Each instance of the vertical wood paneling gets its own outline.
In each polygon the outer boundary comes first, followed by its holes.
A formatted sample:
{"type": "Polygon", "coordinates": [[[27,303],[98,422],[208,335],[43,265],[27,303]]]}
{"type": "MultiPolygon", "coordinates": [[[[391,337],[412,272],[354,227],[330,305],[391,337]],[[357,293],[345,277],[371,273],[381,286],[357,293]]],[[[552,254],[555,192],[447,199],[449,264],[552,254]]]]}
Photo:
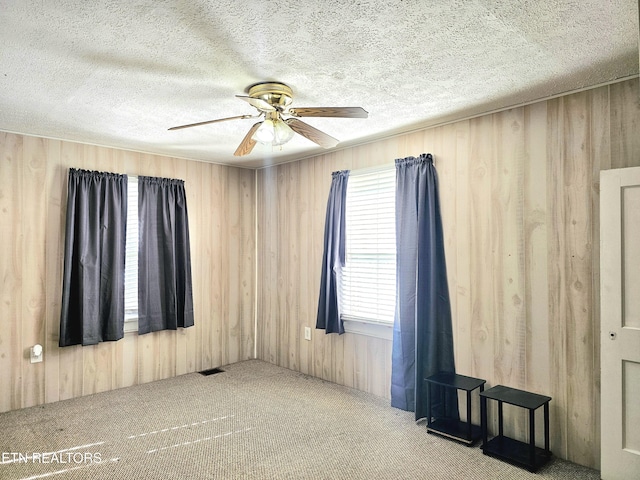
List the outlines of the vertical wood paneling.
{"type": "MultiPolygon", "coordinates": [[[[524,277],[523,190],[524,146],[524,108],[517,108],[493,114],[494,128],[493,138],[494,144],[494,152],[491,175],[492,187],[492,203],[491,216],[494,272],[495,311],[493,331],[494,351],[494,377],[496,382],[523,389],[525,385],[525,366],[526,326],[524,314],[524,277]]],[[[526,414],[520,409],[508,409],[505,413],[505,434],[511,436],[524,430],[526,423],[526,414]]]]}
{"type": "Polygon", "coordinates": [[[566,327],[567,401],[571,408],[567,424],[567,434],[569,438],[579,440],[568,443],[568,458],[572,460],[593,456],[594,436],[592,403],[584,400],[591,398],[594,379],[594,370],[592,362],[594,347],[593,331],[591,327],[595,313],[592,309],[593,297],[591,277],[592,265],[591,253],[593,249],[591,200],[592,188],[591,150],[587,147],[591,144],[590,117],[590,92],[583,92],[566,97],[564,104],[565,139],[564,174],[564,197],[566,215],[563,223],[566,249],[566,286],[568,309],[565,313],[566,327]]]}
{"type": "Polygon", "coordinates": [[[548,231],[547,241],[548,257],[549,326],[548,324],[550,357],[552,368],[549,389],[549,394],[553,399],[550,405],[551,422],[557,430],[551,439],[551,449],[562,458],[567,458],[567,423],[568,419],[566,410],[568,397],[566,379],[567,365],[566,356],[567,348],[566,329],[567,295],[566,286],[567,266],[564,224],[567,213],[564,200],[564,103],[566,99],[562,97],[548,102],[547,170],[548,231]]]}
{"type": "Polygon", "coordinates": [[[138,361],[138,336],[133,334],[127,334],[122,340],[120,357],[118,357],[114,360],[119,364],[120,376],[119,384],[115,385],[116,388],[125,387],[136,385],[139,383],[138,371],[137,367],[138,361]]]}
{"type": "Polygon", "coordinates": [[[275,329],[276,341],[275,348],[277,364],[288,368],[288,349],[289,331],[296,326],[291,325],[290,317],[286,304],[287,296],[285,291],[287,272],[283,269],[286,263],[283,259],[289,255],[287,237],[288,226],[287,217],[292,213],[286,200],[286,193],[284,188],[287,164],[277,169],[277,174],[275,188],[273,194],[278,206],[275,211],[274,224],[281,226],[276,231],[276,247],[273,251],[274,259],[273,269],[274,277],[274,286],[278,292],[275,298],[275,306],[276,317],[279,321],[279,328],[275,329]]]}
{"type": "MultiPolygon", "coordinates": [[[[365,341],[366,347],[366,386],[362,390],[370,392],[381,397],[386,397],[387,393],[386,370],[385,372],[387,350],[386,346],[389,342],[385,340],[376,338],[370,338],[365,341]]],[[[345,351],[345,355],[349,353],[345,351]]]]}
{"type": "Polygon", "coordinates": [[[452,304],[452,314],[455,310],[456,325],[454,346],[456,354],[456,370],[462,374],[473,376],[473,362],[471,345],[472,341],[471,333],[472,315],[471,280],[470,222],[461,220],[469,218],[471,205],[469,190],[470,181],[469,177],[472,158],[468,142],[470,129],[469,121],[454,124],[454,137],[455,149],[451,151],[455,157],[456,171],[453,179],[456,198],[456,211],[449,214],[453,217],[443,217],[443,225],[450,223],[455,223],[455,238],[451,239],[452,245],[447,245],[450,250],[455,250],[456,262],[455,283],[450,282],[450,296],[452,304]]]}
{"type": "Polygon", "coordinates": [[[229,328],[228,339],[228,358],[231,363],[237,362],[244,359],[243,349],[245,348],[243,337],[243,331],[247,333],[251,339],[248,321],[251,309],[251,298],[245,298],[246,288],[243,283],[251,282],[252,272],[246,268],[246,257],[252,244],[251,237],[251,232],[244,229],[248,216],[250,221],[251,214],[243,207],[247,203],[251,203],[249,198],[244,199],[244,194],[248,192],[250,187],[246,182],[239,169],[229,169],[228,174],[228,182],[227,194],[229,198],[229,207],[227,211],[229,239],[228,246],[234,245],[236,248],[228,248],[227,263],[227,280],[224,285],[229,306],[223,311],[223,323],[228,323],[229,328]]]}
{"type": "Polygon", "coordinates": [[[228,297],[228,292],[226,285],[228,264],[228,248],[229,240],[226,228],[228,222],[224,200],[227,189],[228,177],[226,169],[215,169],[212,180],[214,187],[212,202],[214,206],[211,226],[212,258],[211,270],[213,289],[213,302],[211,311],[212,317],[212,327],[211,336],[206,340],[213,344],[212,358],[213,362],[212,367],[223,363],[223,359],[228,356],[228,347],[227,343],[230,337],[229,323],[224,321],[228,297]]]}
{"type": "Polygon", "coordinates": [[[22,247],[22,311],[20,316],[22,320],[22,385],[23,391],[22,406],[33,406],[44,402],[44,363],[31,364],[29,358],[29,348],[36,344],[45,345],[45,331],[46,301],[45,289],[46,273],[46,247],[45,218],[46,192],[44,188],[46,175],[46,140],[34,137],[26,137],[23,146],[22,171],[22,247]]]}
{"type": "MultiPolygon", "coordinates": [[[[322,220],[321,225],[317,224],[314,233],[318,237],[316,242],[312,239],[305,240],[319,250],[316,256],[316,264],[321,266],[327,201],[331,183],[331,176],[332,168],[327,166],[327,158],[324,154],[309,161],[311,166],[306,168],[312,168],[316,180],[315,199],[315,203],[318,207],[316,212],[322,220]]],[[[312,375],[324,379],[329,379],[324,365],[331,362],[332,351],[328,348],[331,335],[326,335],[324,331],[320,330],[315,330],[313,336],[313,364],[312,375]]],[[[320,284],[320,268],[318,265],[309,273],[316,278],[316,296],[315,305],[317,314],[317,306],[320,284]]],[[[262,279],[263,283],[270,280],[262,279]]]]}
{"type": "MultiPolygon", "coordinates": [[[[526,340],[524,365],[525,385],[524,389],[533,392],[548,392],[551,371],[549,347],[549,303],[547,282],[548,272],[547,245],[547,171],[547,134],[546,130],[547,120],[547,104],[542,102],[524,108],[524,148],[525,152],[524,165],[524,242],[525,246],[524,265],[526,340]]],[[[543,432],[543,418],[540,414],[536,418],[536,432],[543,432]]],[[[542,445],[542,438],[538,438],[538,444],[542,445]]]]}
{"type": "MultiPolygon", "coordinates": [[[[304,327],[311,328],[312,340],[320,331],[315,331],[316,311],[313,307],[317,299],[314,287],[315,281],[311,272],[316,271],[315,257],[311,254],[309,246],[303,242],[298,242],[300,269],[299,273],[300,297],[298,308],[300,321],[299,325],[300,333],[299,371],[305,374],[310,374],[313,364],[312,343],[304,338],[304,327]]],[[[298,217],[299,239],[304,238],[305,232],[312,232],[314,227],[314,214],[310,207],[313,203],[314,185],[313,169],[302,166],[299,170],[298,217]]]]}
{"type": "Polygon", "coordinates": [[[291,206],[293,213],[286,216],[286,235],[279,244],[285,246],[281,260],[286,259],[283,263],[282,268],[284,275],[283,283],[285,286],[283,315],[288,315],[291,327],[287,340],[287,351],[288,357],[286,363],[289,369],[300,371],[300,358],[301,342],[304,338],[303,331],[303,325],[300,317],[301,285],[301,270],[300,227],[300,205],[298,200],[300,196],[299,181],[299,162],[293,162],[286,165],[283,172],[285,202],[291,206]]]}
{"type": "Polygon", "coordinates": [[[498,267],[501,276],[494,279],[498,310],[495,318],[494,339],[495,354],[494,373],[496,379],[518,388],[523,388],[525,381],[524,359],[526,339],[524,312],[524,284],[523,185],[524,151],[523,133],[524,127],[524,108],[519,108],[494,114],[494,136],[495,150],[492,176],[493,206],[491,215],[495,233],[495,259],[494,268],[498,267]]]}
{"type": "Polygon", "coordinates": [[[638,114],[640,107],[640,79],[636,78],[631,80],[614,84],[609,87],[611,123],[610,133],[611,137],[611,168],[621,168],[637,166],[640,161],[640,136],[638,132],[640,125],[638,114]]]}
{"type": "Polygon", "coordinates": [[[158,377],[157,365],[154,361],[157,350],[157,335],[146,334],[144,335],[138,336],[138,352],[137,357],[138,383],[147,383],[156,380],[158,377]]]}
{"type": "Polygon", "coordinates": [[[470,329],[471,333],[471,347],[473,360],[472,375],[482,378],[494,378],[494,361],[493,330],[495,298],[494,287],[494,271],[491,235],[491,226],[487,218],[493,210],[491,195],[491,165],[493,157],[492,132],[492,117],[481,117],[470,121],[469,140],[470,170],[468,178],[469,200],[469,244],[462,247],[470,249],[471,273],[471,301],[472,309],[470,329]],[[492,272],[492,277],[486,278],[487,272],[492,272]]]}
{"type": "MultiPolygon", "coordinates": [[[[439,183],[440,200],[443,234],[446,241],[444,247],[448,281],[450,285],[456,285],[458,268],[457,264],[456,229],[458,225],[456,221],[457,197],[456,183],[455,178],[457,169],[456,160],[456,140],[455,125],[451,124],[431,130],[435,135],[433,141],[434,146],[432,150],[439,183]]],[[[454,332],[458,329],[458,318],[457,305],[456,301],[451,301],[451,315],[454,332]]],[[[449,297],[456,296],[456,291],[449,291],[449,297]]],[[[454,348],[456,361],[458,357],[457,344],[454,348]]]]}
{"type": "Polygon", "coordinates": [[[525,314],[527,322],[525,372],[527,388],[535,392],[544,392],[550,381],[548,314],[548,296],[547,279],[548,275],[547,246],[547,203],[546,199],[547,185],[547,134],[546,130],[547,120],[547,105],[543,102],[525,108],[524,126],[525,130],[524,146],[525,150],[524,169],[524,223],[525,261],[525,314]]]}
{"type": "Polygon", "coordinates": [[[352,355],[351,362],[353,366],[353,388],[360,390],[367,391],[368,381],[368,374],[369,368],[373,368],[373,365],[369,365],[367,348],[369,343],[375,341],[365,336],[359,335],[353,339],[353,351],[348,353],[352,355]]]}
{"type": "Polygon", "coordinates": [[[62,278],[64,243],[64,228],[59,228],[65,224],[66,204],[66,181],[65,170],[61,162],[61,142],[52,140],[48,142],[48,148],[46,156],[47,164],[46,193],[47,197],[46,214],[46,296],[46,326],[44,352],[47,360],[44,364],[45,372],[45,403],[54,402],[60,400],[60,367],[58,341],[59,343],[59,319],[61,306],[62,288],[62,278]]]}
{"type": "MultiPolygon", "coordinates": [[[[207,325],[204,305],[205,297],[203,290],[203,271],[206,264],[203,251],[205,247],[203,239],[204,224],[208,221],[209,215],[204,215],[205,209],[200,206],[209,204],[204,202],[202,162],[187,162],[185,178],[187,184],[186,188],[189,213],[189,222],[191,251],[194,312],[194,327],[187,329],[183,332],[186,339],[186,360],[187,372],[203,371],[202,362],[203,351],[202,346],[202,340],[205,323],[207,325]]],[[[206,299],[210,297],[207,291],[206,299]]]]}
{"type": "Polygon", "coordinates": [[[22,324],[19,320],[22,313],[22,267],[23,249],[22,210],[23,146],[23,137],[0,132],[0,248],[3,253],[0,257],[0,386],[0,410],[19,409],[22,405],[22,378],[23,357],[22,324]]]}
{"type": "Polygon", "coordinates": [[[200,197],[201,205],[206,205],[207,209],[200,213],[199,239],[200,249],[200,263],[199,267],[201,282],[202,308],[201,313],[202,318],[201,337],[198,341],[198,349],[200,353],[201,369],[209,369],[222,361],[219,343],[221,342],[221,331],[215,331],[218,317],[215,310],[219,308],[220,298],[220,281],[214,282],[216,269],[219,268],[218,259],[214,254],[220,247],[213,235],[219,223],[220,207],[217,184],[221,181],[218,177],[214,179],[213,175],[219,176],[217,169],[208,169],[199,164],[196,173],[202,177],[202,189],[200,197]],[[214,352],[219,356],[215,358],[214,352]]]}
{"type": "Polygon", "coordinates": [[[611,141],[609,91],[609,87],[602,87],[591,91],[590,132],[591,142],[588,148],[591,152],[592,170],[591,200],[592,228],[592,279],[591,286],[593,294],[592,310],[594,313],[591,327],[594,345],[591,367],[593,371],[593,381],[590,396],[593,419],[593,436],[595,440],[592,445],[594,465],[600,465],[600,450],[598,441],[601,435],[600,423],[600,366],[601,358],[599,345],[600,331],[600,251],[600,170],[611,169],[611,141]]]}
{"type": "MultiPolygon", "coordinates": [[[[322,165],[324,157],[317,157],[304,166],[309,169],[311,175],[314,180],[313,195],[311,199],[312,204],[310,208],[312,225],[310,232],[311,237],[306,239],[305,244],[310,250],[308,253],[310,257],[311,265],[309,273],[311,288],[311,300],[310,309],[312,313],[311,319],[312,327],[312,342],[310,348],[311,361],[310,374],[319,376],[318,365],[321,365],[322,353],[317,347],[324,341],[325,333],[320,330],[315,330],[317,316],[321,277],[319,267],[322,263],[324,230],[327,200],[330,182],[324,175],[322,165]]],[[[343,371],[348,371],[349,359],[346,359],[343,371]]],[[[268,280],[261,278],[262,286],[268,280]]],[[[352,382],[345,385],[351,386],[352,382]]]]}
{"type": "Polygon", "coordinates": [[[259,187],[258,216],[260,220],[258,227],[258,238],[263,241],[264,248],[259,249],[259,277],[262,281],[261,286],[264,295],[258,296],[258,357],[275,364],[278,362],[277,351],[278,318],[277,303],[279,287],[277,283],[277,263],[278,229],[273,227],[277,224],[277,218],[279,205],[277,201],[277,185],[278,171],[275,167],[259,171],[259,187]]]}
{"type": "MultiPolygon", "coordinates": [[[[240,273],[237,286],[241,293],[237,302],[240,310],[241,326],[238,342],[240,346],[238,361],[254,358],[255,342],[255,269],[256,265],[255,250],[256,246],[255,239],[255,172],[248,170],[237,169],[236,172],[240,174],[238,194],[238,203],[242,211],[241,217],[242,221],[238,245],[240,249],[240,273]]],[[[235,288],[231,284],[229,288],[235,288]]]]}

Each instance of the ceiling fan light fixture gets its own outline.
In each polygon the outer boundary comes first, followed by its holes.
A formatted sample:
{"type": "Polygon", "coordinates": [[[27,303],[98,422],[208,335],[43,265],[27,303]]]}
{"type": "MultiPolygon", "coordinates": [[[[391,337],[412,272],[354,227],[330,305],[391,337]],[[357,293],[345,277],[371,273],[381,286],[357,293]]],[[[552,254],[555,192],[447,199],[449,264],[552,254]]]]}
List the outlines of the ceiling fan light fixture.
{"type": "Polygon", "coordinates": [[[291,140],[295,132],[281,119],[279,118],[274,120],[270,119],[265,119],[253,135],[252,139],[260,143],[267,145],[278,146],[283,145],[291,140]]]}
{"type": "Polygon", "coordinates": [[[275,135],[275,129],[273,120],[269,119],[265,119],[253,135],[252,139],[260,143],[265,144],[270,144],[274,141],[275,135]]]}
{"type": "Polygon", "coordinates": [[[279,146],[284,144],[290,141],[293,137],[295,133],[282,119],[278,119],[274,125],[274,137],[272,143],[273,146],[279,146]]]}

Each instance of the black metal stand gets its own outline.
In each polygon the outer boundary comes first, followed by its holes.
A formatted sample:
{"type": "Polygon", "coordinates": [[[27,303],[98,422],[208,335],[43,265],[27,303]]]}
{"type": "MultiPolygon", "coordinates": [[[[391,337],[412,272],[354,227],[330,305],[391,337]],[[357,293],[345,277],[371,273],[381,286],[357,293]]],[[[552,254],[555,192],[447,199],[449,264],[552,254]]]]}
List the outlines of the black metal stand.
{"type": "Polygon", "coordinates": [[[428,406],[427,411],[428,415],[427,428],[427,432],[432,433],[439,434],[466,444],[470,446],[481,438],[481,427],[472,424],[471,417],[471,392],[479,387],[481,393],[484,389],[485,380],[456,374],[452,373],[440,372],[425,379],[426,385],[428,406]],[[466,422],[462,422],[455,418],[448,418],[445,411],[443,417],[435,418],[432,417],[431,403],[431,391],[430,389],[432,384],[444,387],[442,390],[442,399],[443,405],[445,404],[444,397],[445,388],[450,388],[458,390],[464,390],[466,393],[466,422]]]}
{"type": "Polygon", "coordinates": [[[549,404],[551,397],[536,394],[500,385],[498,385],[480,394],[481,412],[482,446],[483,453],[525,467],[533,473],[551,458],[549,447],[549,404]],[[503,436],[503,403],[509,404],[528,409],[529,413],[529,444],[503,436]],[[487,423],[487,399],[498,400],[498,435],[489,441],[487,423]],[[535,410],[541,406],[544,406],[544,449],[535,446],[535,410]]]}

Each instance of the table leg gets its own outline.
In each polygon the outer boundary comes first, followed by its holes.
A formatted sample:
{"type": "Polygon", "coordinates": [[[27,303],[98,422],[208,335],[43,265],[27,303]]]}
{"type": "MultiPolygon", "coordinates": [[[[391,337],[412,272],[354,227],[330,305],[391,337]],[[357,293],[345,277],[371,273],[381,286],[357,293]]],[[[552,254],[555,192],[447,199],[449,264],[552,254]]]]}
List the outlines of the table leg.
{"type": "Polygon", "coordinates": [[[535,409],[529,409],[529,427],[530,433],[529,438],[530,446],[530,450],[529,454],[530,458],[530,467],[535,470],[535,447],[536,449],[535,442],[535,409]]]}
{"type": "Polygon", "coordinates": [[[484,397],[480,397],[481,415],[481,422],[482,440],[482,444],[483,450],[488,442],[487,423],[487,399],[484,397]]]}
{"type": "Polygon", "coordinates": [[[503,436],[503,402],[499,400],[498,401],[498,423],[499,421],[498,430],[499,431],[498,435],[501,439],[503,436]]]}
{"type": "Polygon", "coordinates": [[[549,444],[549,404],[548,402],[544,404],[544,437],[545,453],[548,457],[550,455],[549,444]]]}
{"type": "Polygon", "coordinates": [[[472,438],[472,431],[471,410],[471,392],[467,390],[467,403],[466,407],[467,413],[467,438],[470,442],[472,438]]]}
{"type": "Polygon", "coordinates": [[[426,382],[427,407],[427,427],[430,427],[432,423],[431,406],[431,386],[431,382],[426,382]]]}

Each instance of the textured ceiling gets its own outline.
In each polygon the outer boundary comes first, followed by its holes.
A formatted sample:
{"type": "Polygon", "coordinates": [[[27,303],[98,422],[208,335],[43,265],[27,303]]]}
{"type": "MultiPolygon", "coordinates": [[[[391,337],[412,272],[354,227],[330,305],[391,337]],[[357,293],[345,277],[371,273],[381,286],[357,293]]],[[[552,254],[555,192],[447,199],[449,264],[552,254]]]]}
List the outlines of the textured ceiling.
{"type": "Polygon", "coordinates": [[[445,121],[488,111],[638,74],[638,0],[383,0],[212,0],[99,0],[0,0],[0,130],[43,136],[234,165],[256,167],[320,153],[325,151],[300,135],[282,147],[256,146],[250,156],[234,157],[232,153],[255,120],[237,120],[170,132],[172,126],[224,117],[257,113],[253,107],[235,97],[257,81],[278,80],[294,89],[294,107],[361,106],[369,112],[369,119],[304,119],[308,123],[341,140],[338,148],[445,121]]]}

